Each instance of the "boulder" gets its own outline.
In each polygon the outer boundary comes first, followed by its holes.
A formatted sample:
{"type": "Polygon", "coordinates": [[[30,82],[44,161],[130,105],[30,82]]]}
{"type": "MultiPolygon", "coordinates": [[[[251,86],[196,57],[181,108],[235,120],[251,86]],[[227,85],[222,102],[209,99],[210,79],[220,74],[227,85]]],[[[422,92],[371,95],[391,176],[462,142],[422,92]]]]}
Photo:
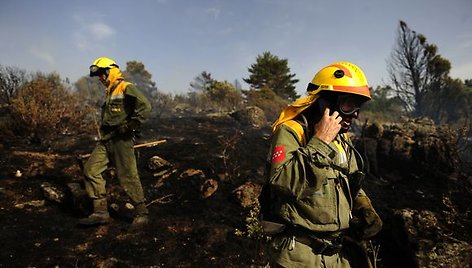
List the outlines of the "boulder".
{"type": "Polygon", "coordinates": [[[48,200],[51,201],[58,203],[62,203],[64,201],[65,195],[64,191],[52,185],[48,182],[43,182],[41,185],[44,197],[48,200]]]}
{"type": "Polygon", "coordinates": [[[409,256],[418,267],[468,267],[472,262],[472,245],[464,241],[459,240],[450,236],[447,231],[441,227],[440,222],[436,213],[428,210],[421,211],[410,209],[395,210],[392,229],[394,232],[395,243],[398,248],[403,249],[404,253],[409,256]]]}
{"type": "Polygon", "coordinates": [[[264,111],[260,108],[256,106],[248,106],[241,110],[239,110],[230,114],[231,118],[232,117],[239,122],[244,126],[250,126],[255,128],[259,128],[263,127],[267,125],[267,119],[264,111]]]}

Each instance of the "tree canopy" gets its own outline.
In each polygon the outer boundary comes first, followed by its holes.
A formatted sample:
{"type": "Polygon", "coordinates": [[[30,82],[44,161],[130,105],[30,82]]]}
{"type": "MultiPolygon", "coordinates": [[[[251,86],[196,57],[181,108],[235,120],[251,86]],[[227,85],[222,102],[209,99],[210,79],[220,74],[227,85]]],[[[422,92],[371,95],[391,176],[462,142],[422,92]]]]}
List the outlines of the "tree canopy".
{"type": "Polygon", "coordinates": [[[470,108],[472,104],[470,89],[471,80],[462,81],[458,79],[454,79],[449,76],[451,65],[449,61],[438,54],[438,49],[436,45],[428,43],[426,37],[409,28],[405,22],[400,21],[397,40],[387,67],[393,85],[393,89],[397,98],[401,101],[405,111],[411,115],[416,116],[428,117],[432,119],[437,123],[443,123],[458,124],[465,123],[469,120],[470,108]]]}
{"type": "Polygon", "coordinates": [[[409,28],[405,22],[400,21],[398,31],[398,35],[387,67],[394,90],[399,99],[401,100],[406,111],[418,116],[425,116],[425,96],[434,91],[438,92],[447,77],[451,67],[450,62],[437,54],[437,46],[433,44],[428,43],[425,36],[416,32],[409,28]]]}
{"type": "Polygon", "coordinates": [[[248,69],[250,74],[248,78],[242,79],[250,85],[252,89],[257,89],[268,88],[275,92],[279,96],[284,99],[294,100],[299,97],[295,90],[295,85],[299,80],[294,78],[296,74],[291,74],[287,59],[281,59],[269,52],[265,52],[261,55],[258,55],[256,59],[256,63],[252,64],[248,69]]]}
{"type": "Polygon", "coordinates": [[[202,71],[198,76],[193,79],[195,80],[190,83],[190,89],[199,92],[203,92],[209,89],[209,88],[215,81],[215,79],[213,79],[211,73],[206,71],[202,71]]]}
{"type": "Polygon", "coordinates": [[[126,64],[126,70],[123,71],[123,76],[130,82],[136,85],[138,89],[142,91],[142,92],[152,103],[156,97],[158,93],[158,89],[157,89],[156,84],[152,79],[152,74],[147,71],[144,64],[138,61],[128,61],[126,64]]]}

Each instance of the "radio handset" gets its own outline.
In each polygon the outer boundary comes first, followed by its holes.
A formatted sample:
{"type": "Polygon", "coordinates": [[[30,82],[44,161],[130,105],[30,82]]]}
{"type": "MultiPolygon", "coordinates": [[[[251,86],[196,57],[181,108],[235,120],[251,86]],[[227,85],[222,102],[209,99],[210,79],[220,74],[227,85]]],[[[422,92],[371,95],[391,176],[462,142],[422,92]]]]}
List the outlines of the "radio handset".
{"type": "Polygon", "coordinates": [[[330,102],[324,98],[320,97],[317,101],[317,103],[319,110],[321,116],[323,116],[326,109],[327,108],[331,109],[330,110],[330,114],[328,115],[332,115],[334,111],[331,106],[332,106],[330,102]]]}

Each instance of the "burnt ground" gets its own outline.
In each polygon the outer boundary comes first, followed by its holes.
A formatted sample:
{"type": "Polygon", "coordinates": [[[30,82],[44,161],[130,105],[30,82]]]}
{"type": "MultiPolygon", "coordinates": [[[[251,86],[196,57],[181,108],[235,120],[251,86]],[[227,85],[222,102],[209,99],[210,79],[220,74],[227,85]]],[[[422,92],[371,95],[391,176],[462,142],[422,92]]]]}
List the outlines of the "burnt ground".
{"type": "MultiPolygon", "coordinates": [[[[248,181],[262,184],[264,164],[269,142],[265,139],[270,132],[269,128],[255,129],[246,127],[229,117],[190,116],[177,118],[164,118],[149,123],[139,142],[167,139],[167,143],[139,150],[139,171],[149,206],[151,223],[140,232],[132,233],[128,230],[130,219],[127,214],[113,213],[113,220],[109,226],[82,228],[77,227],[78,219],[88,213],[88,206],[78,208],[70,197],[66,185],[72,182],[79,182],[83,178],[75,155],[91,152],[95,142],[88,137],[69,136],[60,138],[50,150],[16,142],[4,147],[1,152],[0,169],[0,236],[2,240],[0,247],[0,267],[258,267],[266,264],[261,242],[235,234],[236,229],[244,230],[249,209],[241,206],[235,199],[232,190],[248,181]],[[218,180],[218,190],[208,198],[201,198],[199,193],[200,181],[186,179],[180,175],[189,169],[203,171],[203,178],[218,180]],[[170,176],[158,177],[148,166],[149,158],[157,155],[172,163],[170,176]],[[65,197],[58,203],[45,197],[42,186],[46,182],[65,193],[65,197]],[[21,177],[14,176],[17,169],[23,173],[21,177]]],[[[373,240],[380,245],[380,258],[379,267],[416,267],[405,249],[392,242],[404,233],[392,233],[395,218],[392,214],[392,209],[408,208],[433,211],[443,216],[437,222],[451,238],[472,242],[470,208],[472,183],[470,177],[439,175],[420,163],[405,164],[382,158],[379,162],[379,172],[383,176],[368,178],[366,188],[384,221],[384,230],[373,240]]],[[[111,172],[106,172],[110,202],[122,206],[127,202],[111,172]]]]}
{"type": "MultiPolygon", "coordinates": [[[[76,209],[67,197],[60,203],[45,199],[41,186],[45,181],[67,194],[66,183],[81,181],[81,174],[75,155],[91,152],[95,143],[87,138],[65,137],[55,144],[55,152],[48,152],[29,145],[13,144],[3,150],[0,174],[0,212],[1,224],[0,267],[254,267],[263,263],[264,259],[260,254],[259,243],[245,237],[235,235],[235,228],[244,229],[244,220],[248,212],[232,199],[231,191],[246,181],[262,180],[257,175],[263,165],[266,149],[263,131],[237,127],[237,122],[230,118],[187,117],[183,118],[162,119],[148,124],[148,128],[144,132],[139,142],[166,139],[167,143],[139,150],[139,166],[141,179],[148,203],[167,196],[166,202],[156,202],[149,205],[151,224],[141,232],[131,234],[128,230],[130,219],[116,214],[110,225],[90,228],[79,228],[76,221],[87,213],[86,209],[76,209]],[[178,179],[180,174],[188,169],[201,169],[207,178],[212,178],[219,181],[219,187],[215,194],[206,199],[200,198],[194,182],[178,179]],[[158,181],[148,167],[148,159],[156,154],[172,163],[174,172],[166,181],[158,181]],[[15,177],[16,170],[22,171],[22,177],[15,177]],[[245,155],[241,160],[228,159],[245,155]]],[[[108,187],[110,194],[109,203],[123,204],[127,201],[117,185],[117,180],[107,173],[108,187]]]]}

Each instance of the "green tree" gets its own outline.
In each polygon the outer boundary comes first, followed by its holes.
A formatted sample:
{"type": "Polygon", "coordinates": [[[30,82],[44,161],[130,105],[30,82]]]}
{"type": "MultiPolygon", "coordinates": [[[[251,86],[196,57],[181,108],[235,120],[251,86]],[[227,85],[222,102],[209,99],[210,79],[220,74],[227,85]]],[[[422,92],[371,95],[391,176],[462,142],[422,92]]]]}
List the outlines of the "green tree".
{"type": "Polygon", "coordinates": [[[378,86],[376,89],[371,90],[372,100],[369,101],[362,107],[361,112],[362,115],[367,114],[369,118],[374,118],[380,121],[392,121],[394,122],[398,120],[400,115],[404,114],[401,100],[396,96],[394,96],[394,89],[389,86],[383,87],[378,86]]]}
{"type": "Polygon", "coordinates": [[[241,94],[232,84],[227,81],[214,81],[208,88],[207,94],[211,100],[217,104],[217,107],[226,111],[232,111],[238,108],[242,102],[242,98],[241,94]]]}
{"type": "Polygon", "coordinates": [[[210,73],[206,71],[202,71],[198,76],[194,78],[194,81],[190,83],[190,89],[195,91],[198,92],[203,92],[207,91],[211,84],[215,82],[210,73]]]}
{"type": "Polygon", "coordinates": [[[441,87],[437,90],[428,92],[425,96],[425,113],[435,120],[438,123],[456,124],[461,125],[470,120],[470,111],[472,108],[472,90],[469,88],[459,79],[446,78],[441,84],[441,87]]]}
{"type": "Polygon", "coordinates": [[[464,83],[466,87],[472,88],[472,79],[465,79],[464,83]]]}
{"type": "Polygon", "coordinates": [[[152,74],[147,71],[144,64],[142,62],[134,61],[128,61],[126,64],[126,70],[122,72],[126,80],[132,83],[137,86],[140,91],[151,101],[152,104],[156,102],[155,98],[156,98],[158,94],[158,90],[154,81],[152,81],[152,74]]]}
{"type": "Polygon", "coordinates": [[[190,84],[190,90],[187,95],[187,102],[195,111],[206,111],[210,110],[223,111],[231,111],[240,107],[242,100],[242,93],[232,84],[227,81],[218,81],[213,78],[210,72],[202,71],[190,84]]]}
{"type": "MultiPolygon", "coordinates": [[[[449,61],[437,54],[437,49],[436,45],[428,43],[425,36],[410,29],[405,22],[400,21],[396,43],[392,52],[390,60],[388,63],[388,71],[396,94],[403,104],[404,109],[408,112],[416,116],[422,116],[427,115],[425,112],[425,96],[431,92],[438,94],[443,86],[451,67],[449,61]]],[[[439,102],[434,106],[442,106],[439,102]]]]}
{"type": "Polygon", "coordinates": [[[261,55],[257,56],[256,61],[248,70],[250,74],[248,78],[244,78],[243,80],[250,85],[252,89],[257,89],[268,88],[275,92],[279,96],[284,99],[294,100],[300,96],[296,94],[295,85],[299,80],[294,78],[296,74],[291,74],[287,59],[281,59],[269,52],[265,52],[261,55]]]}
{"type": "Polygon", "coordinates": [[[278,117],[280,112],[287,104],[287,100],[280,97],[274,91],[266,87],[264,87],[259,90],[251,89],[245,92],[247,105],[252,106],[256,106],[262,109],[266,116],[267,120],[271,121],[275,121],[278,117]]]}

